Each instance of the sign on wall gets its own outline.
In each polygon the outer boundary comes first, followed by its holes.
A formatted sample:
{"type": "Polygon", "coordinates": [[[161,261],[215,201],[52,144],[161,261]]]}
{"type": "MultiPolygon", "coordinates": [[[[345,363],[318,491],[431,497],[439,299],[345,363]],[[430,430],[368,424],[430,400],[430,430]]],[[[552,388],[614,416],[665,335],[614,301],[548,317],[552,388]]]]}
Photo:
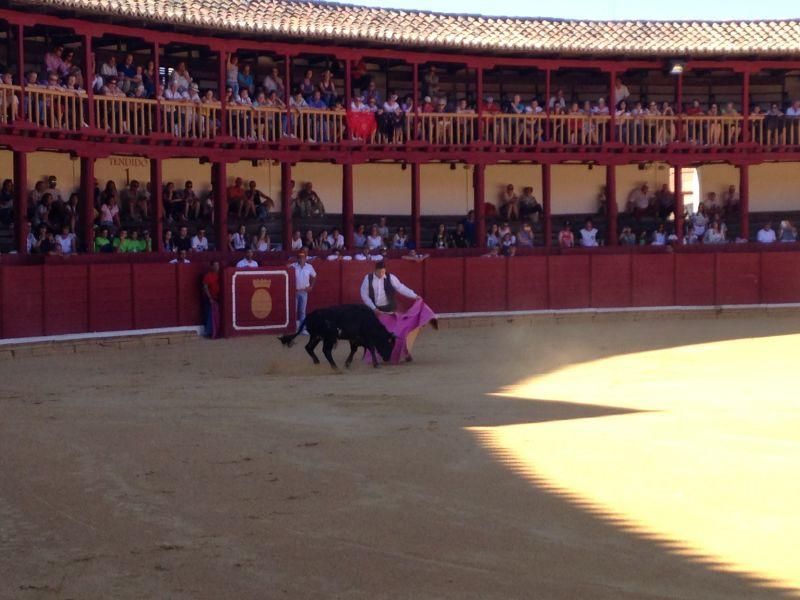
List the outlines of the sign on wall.
{"type": "Polygon", "coordinates": [[[229,324],[228,335],[235,335],[245,333],[276,333],[295,330],[294,320],[293,291],[291,279],[288,272],[282,269],[260,269],[234,270],[230,269],[226,276],[228,303],[228,315],[226,320],[229,324]]]}

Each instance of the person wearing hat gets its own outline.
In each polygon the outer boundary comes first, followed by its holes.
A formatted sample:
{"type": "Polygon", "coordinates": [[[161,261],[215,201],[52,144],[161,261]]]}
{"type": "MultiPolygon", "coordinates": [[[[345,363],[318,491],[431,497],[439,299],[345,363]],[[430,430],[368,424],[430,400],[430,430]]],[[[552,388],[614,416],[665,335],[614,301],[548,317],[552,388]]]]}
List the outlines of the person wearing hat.
{"type": "MultiPolygon", "coordinates": [[[[312,290],[316,280],[317,275],[315,269],[311,265],[307,263],[307,254],[305,250],[300,250],[297,255],[297,261],[288,265],[295,270],[296,298],[296,311],[297,325],[298,329],[305,319],[308,299],[308,293],[312,290]]],[[[304,329],[302,335],[308,335],[304,329]]]]}

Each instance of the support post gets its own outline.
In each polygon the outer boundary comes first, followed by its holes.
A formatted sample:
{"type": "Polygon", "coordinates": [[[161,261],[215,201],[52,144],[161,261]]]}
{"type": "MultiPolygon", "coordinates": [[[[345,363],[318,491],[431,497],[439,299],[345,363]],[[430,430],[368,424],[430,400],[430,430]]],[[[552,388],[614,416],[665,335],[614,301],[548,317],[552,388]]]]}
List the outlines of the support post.
{"type": "Polygon", "coordinates": [[[617,77],[617,71],[609,71],[610,84],[609,91],[609,100],[608,104],[609,108],[609,115],[610,119],[609,124],[609,141],[613,143],[617,141],[616,112],[615,86],[615,82],[617,77]]]}
{"type": "Polygon", "coordinates": [[[354,227],[354,210],[353,187],[353,167],[352,163],[342,163],[343,172],[342,185],[342,230],[345,240],[345,245],[347,249],[353,249],[354,227]]]}
{"type": "Polygon", "coordinates": [[[411,165],[411,236],[417,250],[421,248],[422,243],[421,236],[421,166],[419,162],[412,162],[411,165]]]}
{"type": "Polygon", "coordinates": [[[16,32],[18,72],[17,76],[20,89],[20,103],[17,117],[20,121],[24,121],[30,116],[26,114],[25,85],[26,83],[25,78],[24,47],[24,26],[19,23],[16,27],[16,32]]]}
{"type": "Polygon", "coordinates": [[[215,216],[216,228],[215,226],[216,247],[218,251],[228,251],[228,214],[227,181],[227,164],[224,162],[215,162],[212,166],[212,179],[214,194],[214,208],[216,212],[215,216]]]}
{"type": "Polygon", "coordinates": [[[740,179],[739,186],[740,200],[739,204],[740,216],[740,237],[747,240],[750,240],[749,231],[749,164],[743,164],[739,166],[739,173],[740,179]]]}
{"type": "Polygon", "coordinates": [[[164,229],[163,231],[164,217],[162,173],[162,158],[150,158],[150,206],[149,210],[151,218],[152,227],[151,231],[153,247],[154,251],[159,252],[163,251],[164,229]]]}
{"type": "Polygon", "coordinates": [[[544,243],[545,247],[550,247],[552,243],[551,193],[551,166],[548,162],[542,165],[542,202],[544,222],[544,243]]]}
{"type": "Polygon", "coordinates": [[[750,74],[747,70],[742,73],[743,80],[742,85],[742,108],[741,112],[742,116],[742,143],[748,143],[751,138],[749,106],[750,102],[750,74]]]}
{"type": "Polygon", "coordinates": [[[675,198],[675,234],[677,237],[679,242],[682,242],[684,234],[684,212],[685,212],[682,181],[682,167],[678,165],[673,166],[674,172],[674,184],[673,186],[675,198]]]}
{"type": "MultiPolygon", "coordinates": [[[[476,69],[476,99],[478,118],[478,123],[476,139],[479,141],[484,141],[484,127],[485,127],[483,115],[484,95],[483,68],[479,65],[476,69]]],[[[476,213],[476,219],[477,217],[477,211],[476,213]]]]}
{"type": "Polygon", "coordinates": [[[618,233],[617,228],[618,214],[618,210],[616,194],[616,167],[613,163],[606,166],[606,212],[607,224],[606,228],[607,232],[607,245],[616,246],[618,242],[618,233]]]}
{"type": "Polygon", "coordinates": [[[94,89],[93,80],[95,69],[92,52],[92,36],[88,34],[83,35],[84,55],[84,63],[85,67],[84,81],[86,89],[87,101],[87,122],[90,129],[96,129],[96,119],[94,97],[94,89]]]}
{"type": "Polygon", "coordinates": [[[228,119],[226,97],[227,63],[229,59],[229,54],[226,50],[220,49],[219,54],[219,59],[218,82],[221,107],[220,110],[220,134],[223,138],[229,135],[228,119]]]}
{"type": "MultiPolygon", "coordinates": [[[[155,93],[156,107],[155,116],[156,132],[159,134],[163,133],[162,124],[162,113],[160,101],[160,89],[161,85],[160,70],[160,45],[157,40],[153,45],[153,58],[155,74],[155,93]]],[[[158,244],[163,243],[159,239],[158,244]]],[[[151,180],[151,188],[152,186],[152,178],[151,180]]]]}
{"type": "Polygon", "coordinates": [[[474,164],[473,169],[474,202],[475,232],[475,236],[474,245],[479,248],[485,247],[486,241],[485,202],[485,164],[474,164]]]}
{"type": "Polygon", "coordinates": [[[80,158],[80,220],[81,236],[86,253],[90,253],[94,251],[94,184],[95,176],[94,172],[95,160],[94,156],[89,156],[80,158]]]}
{"type": "Polygon", "coordinates": [[[14,231],[15,247],[18,253],[23,254],[27,253],[27,237],[28,233],[27,204],[28,197],[27,164],[27,153],[17,150],[13,150],[14,201],[14,231]]]}
{"type": "Polygon", "coordinates": [[[291,199],[292,191],[292,172],[291,163],[285,162],[281,162],[281,207],[282,229],[282,243],[284,251],[291,251],[291,241],[293,232],[291,199]]]}

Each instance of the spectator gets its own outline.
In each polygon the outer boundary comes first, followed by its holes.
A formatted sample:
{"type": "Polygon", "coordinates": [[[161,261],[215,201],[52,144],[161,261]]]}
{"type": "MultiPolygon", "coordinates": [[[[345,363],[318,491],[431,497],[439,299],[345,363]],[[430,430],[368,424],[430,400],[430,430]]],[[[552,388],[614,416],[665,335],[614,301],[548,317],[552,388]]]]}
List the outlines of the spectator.
{"type": "Polygon", "coordinates": [[[434,236],[432,245],[434,249],[444,249],[448,247],[448,238],[445,226],[444,224],[439,224],[436,232],[434,236]]]}
{"type": "Polygon", "coordinates": [[[779,236],[780,242],[795,242],[797,239],[797,229],[787,220],[782,220],[780,226],[780,231],[779,236]]]}
{"type": "Polygon", "coordinates": [[[101,204],[100,213],[100,225],[109,229],[113,236],[113,234],[120,226],[119,208],[117,202],[116,194],[114,194],[101,204]]]}
{"type": "Polygon", "coordinates": [[[130,181],[128,188],[122,192],[122,212],[127,214],[136,220],[146,219],[148,216],[148,202],[149,198],[145,191],[141,189],[139,181],[134,179],[130,181]]]}
{"type": "Polygon", "coordinates": [[[30,254],[42,254],[41,244],[47,239],[47,226],[44,224],[40,224],[37,229],[37,233],[30,231],[27,237],[27,252],[30,254]]]}
{"type": "Polygon", "coordinates": [[[149,229],[144,229],[142,236],[139,240],[138,235],[138,231],[135,231],[134,241],[138,240],[139,246],[139,252],[152,252],[152,241],[149,229]]]}
{"type": "Polygon", "coordinates": [[[500,252],[500,247],[499,245],[495,245],[490,247],[488,252],[482,256],[492,258],[500,257],[502,256],[500,252]]]}
{"type": "Polygon", "coordinates": [[[282,78],[280,77],[278,68],[273,66],[269,75],[266,76],[263,83],[263,87],[268,96],[272,92],[274,92],[276,96],[282,100],[285,95],[285,87],[282,78]]]}
{"type": "Polygon", "coordinates": [[[101,65],[100,74],[102,77],[104,82],[106,83],[112,79],[116,80],[118,76],[118,71],[116,58],[113,54],[108,57],[108,60],[101,65]]]}
{"type": "Polygon", "coordinates": [[[619,244],[623,246],[636,246],[636,235],[632,231],[631,226],[624,226],[619,237],[619,244]]]}
{"type": "Polygon", "coordinates": [[[163,247],[164,252],[174,252],[177,250],[174,238],[173,239],[173,234],[171,230],[167,230],[164,232],[163,247]]]}
{"type": "Polygon", "coordinates": [[[236,263],[236,268],[256,268],[260,265],[254,259],[254,254],[252,249],[248,248],[245,253],[245,256],[241,260],[236,263]]]}
{"type": "Polygon", "coordinates": [[[659,223],[657,228],[652,234],[652,238],[651,245],[662,246],[667,244],[667,234],[664,223],[659,223]]]}
{"type": "Polygon", "coordinates": [[[208,251],[209,248],[208,239],[205,234],[206,233],[204,228],[199,228],[195,236],[191,240],[191,250],[195,252],[199,252],[208,251]]]}
{"type": "Polygon", "coordinates": [[[317,247],[317,241],[311,229],[308,229],[305,234],[303,241],[303,247],[308,251],[315,250],[317,247]]]}
{"type": "Polygon", "coordinates": [[[188,250],[178,250],[177,257],[168,262],[171,264],[188,264],[191,262],[188,258],[188,250]]]}
{"type": "Polygon", "coordinates": [[[408,248],[408,240],[405,229],[404,227],[399,227],[397,232],[394,237],[392,245],[392,248],[396,250],[402,250],[408,248]]]}
{"type": "Polygon", "coordinates": [[[317,239],[317,249],[324,251],[328,251],[332,248],[329,242],[329,236],[327,230],[322,230],[319,235],[317,239]]]}
{"type": "Polygon", "coordinates": [[[760,243],[772,243],[776,242],[777,237],[775,232],[772,228],[772,225],[770,221],[767,221],[762,228],[758,231],[757,236],[757,241],[760,243]]]}
{"type": "Polygon", "coordinates": [[[366,246],[366,236],[365,229],[364,225],[359,225],[354,233],[354,244],[355,248],[362,248],[366,246]]]}
{"type": "Polygon", "coordinates": [[[70,231],[69,225],[64,225],[59,235],[55,236],[56,243],[60,245],[61,254],[65,256],[73,254],[77,252],[76,235],[70,231]]]}
{"type": "Polygon", "coordinates": [[[525,222],[522,227],[522,229],[519,233],[517,243],[519,247],[533,248],[534,244],[534,233],[531,225],[529,222],[525,222]]]}
{"type": "Polygon", "coordinates": [[[239,230],[231,235],[230,234],[228,246],[230,251],[243,251],[248,247],[247,241],[246,226],[243,224],[239,226],[239,230]]]}
{"type": "MultiPolygon", "coordinates": [[[[58,202],[63,202],[64,198],[60,190],[57,186],[57,178],[52,175],[48,177],[48,191],[51,195],[53,201],[58,202]]],[[[116,188],[113,189],[116,191],[116,188]]]]}
{"type": "Polygon", "coordinates": [[[559,247],[564,248],[570,248],[574,247],[575,242],[573,233],[571,229],[571,224],[569,221],[565,221],[560,232],[559,231],[558,241],[559,247]]]}
{"type": "Polygon", "coordinates": [[[384,241],[384,246],[389,246],[389,235],[390,235],[386,217],[380,217],[379,222],[378,228],[378,232],[384,241]]]}
{"type": "Polygon", "coordinates": [[[118,234],[118,236],[114,239],[113,244],[116,252],[123,253],[132,253],[138,251],[138,243],[133,243],[128,236],[128,231],[125,229],[121,229],[118,234]]]}
{"type": "Polygon", "coordinates": [[[734,214],[738,213],[739,207],[739,196],[736,191],[736,187],[734,185],[730,185],[728,189],[722,194],[722,207],[726,214],[734,214]]]}
{"type": "Polygon", "coordinates": [[[332,74],[330,70],[326,70],[322,73],[322,77],[318,87],[322,97],[328,107],[333,108],[337,95],[336,88],[333,79],[332,74]]]}
{"type": "Polygon", "coordinates": [[[310,182],[306,182],[301,189],[297,197],[297,202],[300,209],[300,217],[325,217],[325,212],[324,206],[318,194],[313,189],[313,184],[310,182]]]}
{"type": "Polygon", "coordinates": [[[192,248],[192,239],[188,233],[188,228],[185,226],[181,226],[179,230],[179,234],[174,242],[176,250],[180,252],[181,250],[190,251],[192,248]]]}
{"type": "Polygon", "coordinates": [[[299,230],[295,230],[292,237],[291,241],[290,250],[294,251],[298,251],[302,249],[304,245],[304,243],[301,232],[299,230]]]}
{"type": "Polygon", "coordinates": [[[612,104],[617,107],[621,101],[626,101],[630,97],[630,93],[628,87],[624,84],[620,78],[616,78],[614,90],[613,89],[612,104]]]}
{"type": "Polygon", "coordinates": [[[274,209],[275,203],[272,198],[271,198],[256,188],[256,182],[251,180],[249,183],[248,190],[244,196],[252,202],[255,212],[256,217],[262,221],[268,220],[270,211],[274,209]]]}
{"type": "Polygon", "coordinates": [[[371,229],[370,235],[366,238],[366,246],[368,251],[377,250],[383,249],[385,246],[384,242],[384,238],[380,235],[378,225],[373,225],[371,229]]]}
{"type": "Polygon", "coordinates": [[[181,195],[175,189],[174,183],[168,182],[165,187],[163,193],[163,201],[168,222],[172,222],[175,220],[183,220],[185,217],[185,204],[181,195]]]}
{"type": "Polygon", "coordinates": [[[587,219],[585,222],[585,226],[580,231],[580,242],[582,247],[596,247],[599,245],[597,239],[597,229],[594,228],[593,223],[591,219],[587,219]]]}
{"type": "Polygon", "coordinates": [[[344,249],[345,245],[345,238],[340,232],[338,228],[334,228],[331,234],[328,239],[328,242],[331,248],[340,250],[344,249]]]}
{"type": "Polygon", "coordinates": [[[238,83],[239,91],[246,90],[250,96],[254,96],[255,90],[254,78],[251,72],[251,66],[248,64],[244,64],[238,74],[238,83]]]}
{"type": "Polygon", "coordinates": [[[705,233],[703,240],[705,244],[721,244],[727,242],[726,237],[722,230],[720,221],[714,221],[705,233]]]}
{"type": "Polygon", "coordinates": [[[202,287],[205,322],[205,327],[206,337],[213,339],[219,337],[220,317],[219,305],[221,288],[220,275],[220,262],[215,260],[211,262],[209,271],[204,276],[202,280],[202,287]]]}
{"type": "Polygon", "coordinates": [[[110,238],[109,229],[103,226],[94,237],[94,253],[110,253],[114,251],[114,247],[110,238]]]}
{"type": "Polygon", "coordinates": [[[649,189],[647,184],[643,184],[638,188],[634,189],[629,195],[627,203],[629,213],[633,215],[637,218],[641,218],[649,215],[651,211],[651,203],[648,193],[649,189]]]}
{"type": "Polygon", "coordinates": [[[421,254],[416,251],[413,247],[409,252],[401,257],[402,259],[417,262],[421,262],[427,258],[428,258],[429,254],[421,254]]]}
{"type": "Polygon", "coordinates": [[[532,187],[530,186],[523,188],[522,196],[518,199],[519,210],[519,214],[522,219],[527,219],[532,216],[534,222],[537,222],[543,213],[542,207],[534,196],[532,187]]]}
{"type": "Polygon", "coordinates": [[[44,238],[41,242],[39,248],[41,254],[48,255],[57,255],[61,253],[61,247],[56,241],[54,235],[52,231],[47,230],[44,238]]]}
{"type": "Polygon", "coordinates": [[[241,216],[244,206],[246,191],[243,184],[243,179],[240,177],[236,177],[233,186],[229,187],[227,191],[229,207],[229,212],[238,214],[236,216],[241,216]]]}
{"type": "Polygon", "coordinates": [[[187,92],[192,81],[192,78],[187,69],[185,62],[181,61],[172,72],[169,80],[171,84],[176,83],[178,91],[183,93],[187,92]]]}
{"type": "Polygon", "coordinates": [[[517,240],[515,235],[511,231],[507,231],[501,239],[500,246],[503,254],[507,255],[510,248],[516,246],[517,240]]]}
{"type": "Polygon", "coordinates": [[[518,198],[514,191],[514,187],[512,184],[508,184],[501,197],[500,212],[504,219],[515,220],[519,218],[518,202],[518,198]]]}
{"type": "Polygon", "coordinates": [[[489,248],[499,246],[500,242],[499,228],[497,223],[492,224],[488,233],[487,234],[486,246],[489,248]]]}
{"type": "Polygon", "coordinates": [[[707,193],[707,199],[705,203],[705,207],[710,216],[712,217],[718,214],[723,214],[724,210],[723,206],[721,202],[718,198],[716,193],[712,191],[707,193]]]}
{"type": "Polygon", "coordinates": [[[0,190],[0,224],[7,226],[11,224],[14,218],[13,212],[14,198],[14,190],[13,181],[10,179],[5,179],[0,190]]]}
{"type": "Polygon", "coordinates": [[[702,239],[705,234],[709,221],[706,211],[705,205],[701,202],[698,206],[697,214],[692,215],[691,220],[694,234],[698,239],[702,239]]]}
{"type": "Polygon", "coordinates": [[[671,192],[670,192],[667,184],[663,184],[660,190],[656,193],[655,197],[659,218],[665,220],[672,214],[674,214],[675,206],[675,195],[671,192]]]}
{"type": "Polygon", "coordinates": [[[259,233],[253,237],[251,247],[254,251],[261,252],[266,252],[271,250],[271,243],[270,236],[268,235],[266,227],[262,226],[259,230],[259,233]]]}

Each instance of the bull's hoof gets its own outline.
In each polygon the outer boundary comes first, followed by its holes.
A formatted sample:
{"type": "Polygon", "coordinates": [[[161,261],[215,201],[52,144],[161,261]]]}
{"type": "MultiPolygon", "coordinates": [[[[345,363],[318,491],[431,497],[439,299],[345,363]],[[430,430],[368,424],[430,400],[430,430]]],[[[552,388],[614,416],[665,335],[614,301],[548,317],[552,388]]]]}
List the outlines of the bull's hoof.
{"type": "Polygon", "coordinates": [[[380,368],[380,366],[376,361],[373,365],[374,368],[376,369],[380,368]]]}
{"type": "Polygon", "coordinates": [[[411,355],[409,355],[405,357],[405,362],[412,362],[413,360],[412,356],[411,355]]]}

